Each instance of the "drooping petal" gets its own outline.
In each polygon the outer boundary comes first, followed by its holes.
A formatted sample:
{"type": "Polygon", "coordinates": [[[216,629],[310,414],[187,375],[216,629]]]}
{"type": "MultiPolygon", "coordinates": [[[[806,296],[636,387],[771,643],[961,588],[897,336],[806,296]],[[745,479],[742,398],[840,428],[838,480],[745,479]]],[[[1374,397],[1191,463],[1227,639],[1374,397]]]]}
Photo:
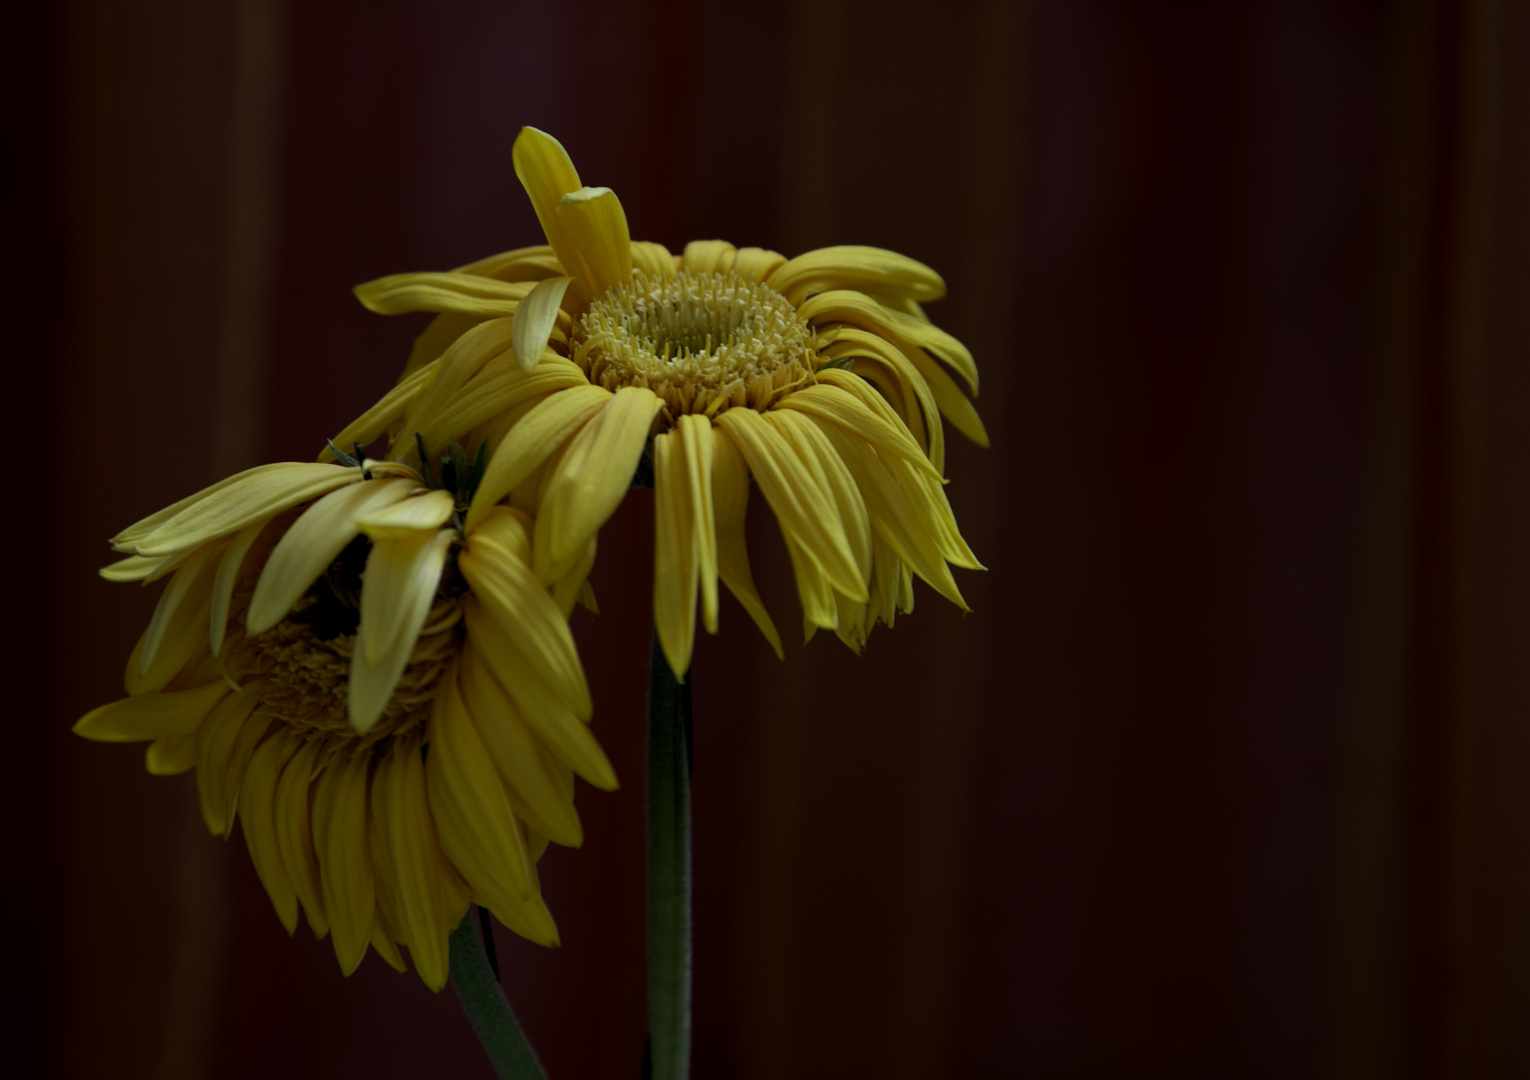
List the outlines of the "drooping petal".
{"type": "Polygon", "coordinates": [[[272,901],[281,922],[289,935],[295,933],[299,906],[296,892],[283,862],[278,840],[274,807],[277,788],[283,769],[302,745],[301,741],[282,733],[269,738],[254,751],[240,788],[238,803],[242,829],[256,872],[272,901]]]}
{"type": "Polygon", "coordinates": [[[455,268],[452,273],[471,274],[507,281],[536,281],[559,275],[562,269],[550,245],[536,245],[516,249],[483,258],[466,265],[455,268]]]}
{"type": "Polygon", "coordinates": [[[512,157],[515,171],[525,190],[541,224],[545,235],[565,272],[589,280],[589,272],[579,251],[559,220],[556,208],[563,195],[583,187],[568,154],[555,138],[535,128],[524,127],[513,142],[512,157]]]}
{"type": "Polygon", "coordinates": [[[310,790],[321,741],[304,742],[283,768],[275,796],[274,809],[276,833],[283,864],[316,938],[321,939],[329,932],[329,920],[325,910],[322,876],[315,847],[310,806],[310,790]]]}
{"type": "Polygon", "coordinates": [[[471,532],[489,509],[519,484],[572,434],[590,422],[613,397],[610,392],[596,386],[580,386],[550,396],[527,413],[495,449],[469,509],[465,527],[471,532]]]}
{"type": "Polygon", "coordinates": [[[429,752],[425,764],[430,805],[446,855],[476,891],[501,894],[516,902],[532,896],[532,863],[495,767],[464,705],[455,668],[443,680],[431,718],[429,752]]]}
{"type": "Polygon", "coordinates": [[[710,433],[713,445],[712,494],[716,525],[715,529],[718,557],[718,575],[744,608],[769,642],[779,658],[784,658],[780,637],[753,583],[748,561],[744,527],[749,493],[749,474],[747,464],[732,442],[719,429],[713,428],[710,433]]]}
{"type": "Polygon", "coordinates": [[[589,690],[568,624],[551,596],[526,564],[476,531],[458,557],[458,566],[486,615],[493,620],[518,652],[542,677],[569,710],[582,720],[591,716],[592,706],[589,690]]]}
{"type": "Polygon", "coordinates": [[[368,556],[363,582],[359,628],[349,670],[347,708],[350,725],[359,734],[367,734],[382,715],[408,662],[437,590],[446,556],[455,538],[451,530],[418,534],[407,538],[375,541],[368,556]]]}
{"type": "MultiPolygon", "coordinates": [[[[862,581],[868,580],[872,569],[872,529],[863,500],[851,475],[833,446],[812,419],[791,411],[775,410],[765,416],[791,447],[822,488],[830,494],[862,581]]],[[[918,455],[919,464],[928,465],[922,455],[918,455]]]]}
{"type": "Polygon", "coordinates": [[[210,610],[209,643],[211,654],[215,656],[220,654],[227,627],[231,598],[239,577],[243,562],[251,546],[263,530],[266,523],[257,522],[240,531],[229,541],[218,564],[210,598],[210,610]]]}
{"type": "Polygon", "coordinates": [[[683,679],[689,668],[693,645],[698,581],[697,561],[694,554],[695,534],[685,457],[676,431],[656,435],[653,440],[655,541],[653,598],[655,630],[666,658],[677,677],[683,679]]]}
{"type": "Polygon", "coordinates": [[[350,975],[364,957],[372,932],[375,902],[375,892],[368,831],[368,756],[359,754],[355,758],[334,760],[318,778],[312,808],[313,840],[335,952],[343,973],[350,975]]]}
{"type": "Polygon", "coordinates": [[[591,784],[604,790],[615,790],[618,785],[611,764],[586,725],[567,707],[534,667],[530,665],[497,621],[484,614],[475,597],[464,600],[463,613],[474,648],[515,703],[521,715],[557,759],[591,784]]]}
{"type": "MultiPolygon", "coordinates": [[[[196,779],[202,815],[210,833],[227,836],[234,816],[236,792],[230,790],[230,769],[237,759],[246,724],[257,703],[257,695],[251,687],[246,687],[223,698],[207,717],[198,732],[198,757],[196,779]]],[[[267,722],[265,718],[257,718],[256,724],[262,732],[267,722]]]]}
{"type": "Polygon", "coordinates": [[[448,977],[447,936],[442,930],[448,903],[443,879],[450,871],[441,852],[428,801],[425,767],[418,748],[402,745],[379,765],[374,792],[374,828],[380,825],[394,874],[397,921],[421,977],[432,990],[440,990],[448,977]]]}
{"type": "Polygon", "coordinates": [[[597,416],[576,435],[550,483],[538,512],[534,548],[537,575],[547,584],[561,577],[583,554],[589,540],[617,508],[627,489],[663,400],[646,388],[627,386],[618,390],[597,416]]]}
{"type": "MultiPolygon", "coordinates": [[[[784,398],[777,409],[806,413],[831,422],[874,443],[880,448],[900,457],[939,480],[939,472],[919,447],[905,426],[880,415],[854,394],[842,388],[831,379],[820,385],[805,387],[784,398]]],[[[855,376],[842,376],[853,381],[855,376]]]]}
{"type": "Polygon", "coordinates": [[[378,314],[395,315],[413,312],[448,312],[480,318],[499,318],[513,315],[521,301],[534,287],[533,282],[504,282],[472,275],[431,272],[415,272],[388,276],[355,286],[353,291],[365,307],[378,314]]]}
{"type": "Polygon", "coordinates": [[[295,520],[273,550],[254,589],[246,619],[248,634],[259,635],[279,623],[319,576],[360,532],[356,521],[406,497],[417,485],[401,478],[385,478],[359,484],[317,501],[295,520]]]}
{"type": "Polygon", "coordinates": [[[846,245],[809,251],[788,261],[770,275],[765,284],[784,295],[795,306],[800,306],[810,295],[838,289],[856,290],[878,299],[929,301],[944,297],[946,290],[942,278],[930,267],[897,253],[873,247],[846,245]]]}
{"type": "Polygon", "coordinates": [[[951,335],[915,317],[891,310],[864,293],[851,290],[831,290],[809,298],[798,307],[799,315],[820,327],[835,323],[846,323],[881,335],[900,347],[911,359],[921,349],[926,349],[962,376],[968,393],[975,396],[978,391],[978,371],[969,350],[951,335]]]}
{"type": "Polygon", "coordinates": [[[112,541],[117,550],[133,550],[144,556],[155,556],[188,550],[218,537],[225,536],[296,505],[362,479],[359,471],[336,465],[316,463],[283,463],[251,469],[227,482],[210,488],[184,509],[140,536],[137,526],[112,541]]]}
{"type": "Polygon", "coordinates": [[[902,350],[879,336],[853,327],[841,326],[823,355],[832,360],[852,359],[856,374],[834,368],[818,371],[819,382],[833,385],[850,393],[889,422],[903,421],[916,441],[926,446],[929,458],[937,473],[944,473],[945,442],[941,412],[929,385],[902,350]],[[896,409],[886,400],[874,395],[867,397],[865,379],[877,380],[883,386],[890,378],[897,387],[903,405],[896,409]]]}
{"type": "Polygon", "coordinates": [[[784,533],[790,533],[801,545],[806,554],[821,568],[835,589],[854,601],[866,601],[866,588],[831,496],[817,482],[777,432],[760,414],[749,408],[733,408],[718,415],[718,426],[738,447],[778,520],[784,533]]]}
{"type": "Polygon", "coordinates": [[[209,545],[196,550],[176,572],[162,594],[145,634],[138,660],[138,671],[141,676],[148,672],[168,629],[177,621],[176,615],[184,616],[179,621],[183,626],[189,621],[184,618],[185,610],[195,611],[209,605],[212,591],[212,579],[220,552],[217,547],[209,545]]]}
{"type": "Polygon", "coordinates": [[[188,735],[194,733],[231,688],[221,680],[189,690],[141,694],[96,708],[77,721],[72,730],[77,734],[96,741],[127,742],[188,735]]]}
{"type": "Polygon", "coordinates": [[[455,394],[489,364],[513,351],[514,318],[502,317],[488,320],[473,326],[448,346],[435,366],[435,374],[423,383],[406,410],[393,447],[394,456],[401,457],[415,448],[412,433],[421,427],[423,417],[433,415],[455,394]]]}
{"type": "Polygon", "coordinates": [[[541,360],[550,340],[565,295],[574,277],[561,276],[543,280],[529,293],[518,309],[514,321],[513,342],[515,355],[522,371],[529,374],[541,360]]]}
{"type": "Polygon", "coordinates": [[[562,196],[556,207],[556,214],[566,233],[578,249],[589,271],[587,282],[592,293],[598,295],[615,286],[623,285],[631,280],[632,266],[631,241],[626,217],[618,197],[609,187],[582,187],[562,196]]]}
{"type": "MultiPolygon", "coordinates": [[[[497,433],[485,430],[481,438],[489,444],[491,456],[503,439],[503,435],[515,429],[531,410],[555,392],[587,386],[589,382],[577,365],[548,353],[530,375],[523,373],[516,362],[491,364],[436,411],[422,417],[417,429],[430,454],[439,453],[453,436],[461,440],[465,434],[490,423],[497,433]]],[[[408,436],[409,445],[414,443],[412,430],[408,436]]],[[[404,453],[408,448],[401,445],[396,452],[404,453]]]]}
{"type": "Polygon", "coordinates": [[[694,550],[699,578],[703,622],[709,632],[717,633],[717,562],[716,517],[714,508],[712,475],[714,444],[711,421],[701,416],[685,415],[678,419],[675,430],[679,437],[685,460],[685,470],[694,527],[694,550]]]}
{"type": "Polygon", "coordinates": [[[535,829],[563,846],[577,847],[582,844],[582,829],[573,800],[568,768],[556,762],[516,708],[513,702],[469,641],[462,654],[462,689],[466,707],[505,785],[513,811],[535,829]]]}

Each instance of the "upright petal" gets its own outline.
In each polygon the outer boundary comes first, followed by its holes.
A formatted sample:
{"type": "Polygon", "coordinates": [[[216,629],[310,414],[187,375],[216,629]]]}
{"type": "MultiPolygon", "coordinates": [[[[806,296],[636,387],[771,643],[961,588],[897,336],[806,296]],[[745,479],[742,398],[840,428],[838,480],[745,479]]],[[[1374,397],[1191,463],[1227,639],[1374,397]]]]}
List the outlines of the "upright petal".
{"type": "Polygon", "coordinates": [[[563,195],[583,187],[569,156],[559,141],[544,132],[525,126],[514,141],[512,156],[515,171],[529,198],[549,243],[566,272],[589,280],[589,272],[579,251],[559,220],[556,208],[563,195]]]}
{"type": "Polygon", "coordinates": [[[588,283],[593,294],[598,295],[615,286],[623,285],[631,280],[632,266],[631,241],[625,213],[615,192],[606,187],[584,187],[563,196],[555,209],[566,233],[578,248],[589,270],[588,283]]]}

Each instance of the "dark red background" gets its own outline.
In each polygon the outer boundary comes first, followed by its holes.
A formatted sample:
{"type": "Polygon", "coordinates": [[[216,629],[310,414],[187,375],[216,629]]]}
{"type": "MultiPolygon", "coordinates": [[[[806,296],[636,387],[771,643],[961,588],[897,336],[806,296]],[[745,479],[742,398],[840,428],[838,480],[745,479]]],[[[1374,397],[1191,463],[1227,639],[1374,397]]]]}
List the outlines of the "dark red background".
{"type": "MultiPolygon", "coordinates": [[[[3,103],[10,423],[8,899],[17,1048],[50,1076],[488,1076],[457,1003],[371,959],[344,981],[327,943],[283,935],[238,841],[203,833],[190,780],[146,776],[139,748],[91,745],[68,734],[76,716],[118,694],[118,674],[155,594],[97,580],[107,535],[226,472],[270,459],[302,459],[391,383],[421,322],[368,315],[348,289],[382,273],[448,267],[541,238],[510,166],[510,140],[526,122],[557,134],[589,183],[615,187],[638,237],[672,245],[713,235],[793,253],[832,242],[885,245],[930,263],[951,287],[930,313],[978,356],[990,451],[952,439],[950,500],[987,573],[962,573],[968,617],[920,586],[917,611],[855,658],[830,638],[803,647],[783,549],[761,507],[751,521],[756,572],[790,648],[779,664],[732,601],[696,653],[696,1076],[1512,1077],[1530,1072],[1530,140],[1530,12],[1519,2],[1297,0],[1166,5],[1086,0],[704,4],[295,3],[80,0],[26,7],[8,26],[3,103]]],[[[594,579],[603,613],[574,620],[621,792],[580,791],[586,847],[548,853],[543,879],[565,943],[553,952],[498,934],[507,991],[554,1077],[635,1077],[643,1046],[642,718],[653,524],[648,496],[635,492],[605,531],[594,579]]]]}

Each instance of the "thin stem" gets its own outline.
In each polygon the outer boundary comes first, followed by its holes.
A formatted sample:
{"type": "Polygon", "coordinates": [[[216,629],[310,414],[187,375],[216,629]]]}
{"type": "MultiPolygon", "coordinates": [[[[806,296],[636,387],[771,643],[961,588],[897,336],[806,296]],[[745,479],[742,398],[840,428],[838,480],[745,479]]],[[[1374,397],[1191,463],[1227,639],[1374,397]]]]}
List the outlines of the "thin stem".
{"type": "Polygon", "coordinates": [[[648,717],[647,779],[648,823],[648,982],[652,1080],[681,1080],[688,1075],[691,995],[691,862],[689,780],[691,768],[691,686],[675,678],[655,633],[651,653],[648,717]]]}
{"type": "Polygon", "coordinates": [[[489,965],[469,911],[449,939],[451,981],[476,1035],[489,1057],[497,1075],[504,1080],[546,1080],[546,1075],[517,1021],[489,965]]]}
{"type": "Polygon", "coordinates": [[[478,913],[484,954],[492,974],[497,983],[500,978],[500,974],[497,961],[497,953],[493,934],[490,914],[486,908],[479,906],[478,913]]]}

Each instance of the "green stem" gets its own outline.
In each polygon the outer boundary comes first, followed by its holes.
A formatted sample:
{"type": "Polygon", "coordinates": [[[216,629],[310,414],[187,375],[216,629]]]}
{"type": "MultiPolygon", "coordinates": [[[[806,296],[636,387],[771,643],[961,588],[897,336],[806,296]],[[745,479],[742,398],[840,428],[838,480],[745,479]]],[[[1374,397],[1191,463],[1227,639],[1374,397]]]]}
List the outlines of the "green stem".
{"type": "Polygon", "coordinates": [[[474,926],[471,909],[449,937],[451,982],[479,1040],[489,1057],[497,1075],[504,1080],[546,1080],[546,1075],[517,1021],[492,971],[474,926]]]}
{"type": "Polygon", "coordinates": [[[689,783],[691,760],[691,684],[677,680],[664,655],[655,632],[651,654],[648,714],[647,781],[648,823],[648,980],[650,1043],[653,1080],[681,1080],[688,1075],[691,992],[691,861],[689,783]]]}

